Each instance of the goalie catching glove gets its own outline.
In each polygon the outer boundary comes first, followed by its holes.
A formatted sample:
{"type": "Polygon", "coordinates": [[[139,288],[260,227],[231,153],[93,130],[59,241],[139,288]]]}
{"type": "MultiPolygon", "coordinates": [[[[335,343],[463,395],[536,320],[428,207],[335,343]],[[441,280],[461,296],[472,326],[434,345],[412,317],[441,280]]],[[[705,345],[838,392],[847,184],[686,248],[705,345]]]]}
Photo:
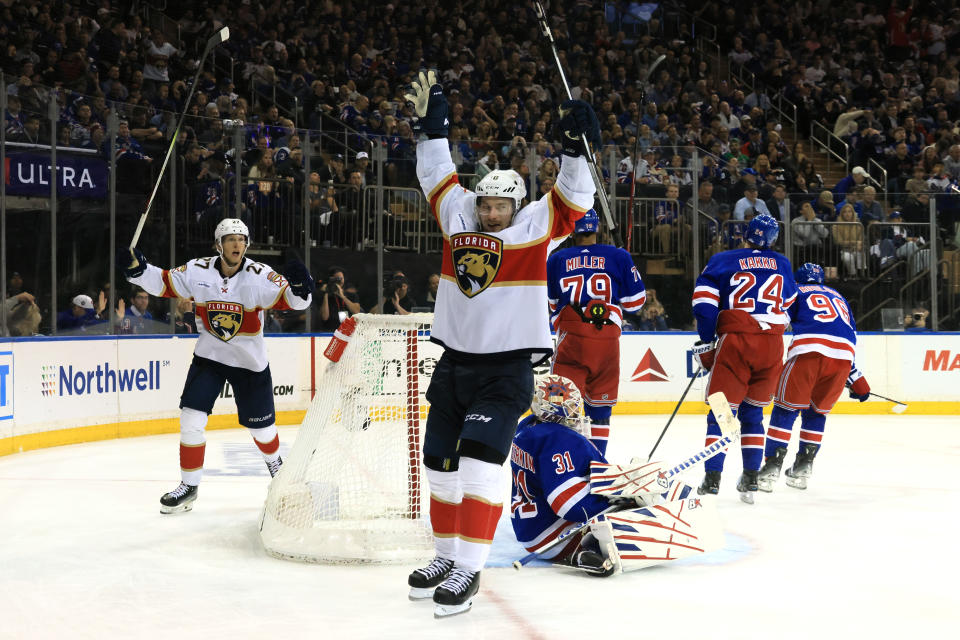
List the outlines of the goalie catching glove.
{"type": "Polygon", "coordinates": [[[448,112],[449,108],[447,100],[444,95],[442,86],[437,82],[436,72],[430,69],[426,74],[422,70],[419,74],[419,80],[411,83],[410,92],[404,96],[408,101],[412,102],[419,119],[414,126],[414,132],[424,132],[430,139],[447,137],[449,126],[448,112]]]}
{"type": "Polygon", "coordinates": [[[849,389],[849,396],[862,402],[866,401],[869,398],[871,391],[869,384],[861,371],[852,365],[850,374],[848,377],[846,385],[849,389]]]}
{"type": "Polygon", "coordinates": [[[564,154],[575,157],[584,155],[584,143],[581,136],[596,149],[600,148],[602,142],[599,122],[593,109],[587,102],[580,100],[567,100],[560,105],[559,112],[560,117],[556,126],[555,135],[561,142],[564,154]]]}
{"type": "Polygon", "coordinates": [[[148,266],[148,262],[143,253],[136,248],[131,249],[127,248],[122,248],[117,251],[116,263],[117,267],[128,280],[141,277],[148,266]]]}
{"type": "Polygon", "coordinates": [[[294,294],[306,301],[315,289],[314,281],[306,267],[303,263],[297,260],[292,260],[287,262],[283,269],[282,275],[287,279],[290,289],[294,294]]]}
{"type": "Polygon", "coordinates": [[[709,342],[697,341],[693,347],[692,350],[694,360],[704,369],[702,370],[709,372],[713,366],[716,354],[716,348],[715,343],[709,342]]]}

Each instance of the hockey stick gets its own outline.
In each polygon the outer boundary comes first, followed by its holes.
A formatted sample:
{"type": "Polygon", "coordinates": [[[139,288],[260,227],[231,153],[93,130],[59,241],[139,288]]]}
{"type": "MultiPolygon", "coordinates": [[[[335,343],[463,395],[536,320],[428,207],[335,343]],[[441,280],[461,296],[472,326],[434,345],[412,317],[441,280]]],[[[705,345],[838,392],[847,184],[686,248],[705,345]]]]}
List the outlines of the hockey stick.
{"type": "MultiPolygon", "coordinates": [[[[619,232],[616,232],[616,225],[613,218],[601,178],[601,173],[585,136],[579,136],[585,151],[585,156],[606,223],[611,231],[615,233],[617,245],[623,247],[619,232]]],[[[540,0],[534,0],[535,11],[541,32],[548,39],[561,80],[568,99],[573,99],[557,50],[555,41],[544,10],[540,0]]]]}
{"type": "Polygon", "coordinates": [[[703,366],[698,366],[697,370],[694,374],[680,398],[671,415],[656,442],[649,454],[647,460],[649,462],[673,420],[694,382],[699,376],[703,366]]]}
{"type": "MultiPolygon", "coordinates": [[[[636,167],[639,161],[640,146],[639,131],[639,122],[637,132],[635,136],[635,143],[633,159],[633,163],[631,169],[631,179],[630,194],[628,206],[628,213],[626,239],[626,250],[631,251],[633,219],[633,206],[635,193],[636,179],[636,167]]],[[[661,54],[652,64],[649,68],[644,78],[641,82],[640,89],[641,93],[640,100],[640,114],[642,119],[646,104],[646,91],[644,84],[648,83],[653,72],[656,68],[665,58],[665,54],[661,54]]]]}
{"type": "MultiPolygon", "coordinates": [[[[705,461],[720,453],[737,437],[738,433],[736,422],[723,393],[719,392],[710,396],[708,400],[716,415],[725,435],[721,438],[705,448],[686,458],[663,474],[665,480],[705,461]]],[[[595,522],[600,516],[623,508],[618,505],[611,505],[596,515],[568,530],[546,545],[524,556],[513,563],[513,567],[517,570],[528,564],[542,554],[581,532],[595,522]]],[[[633,482],[632,478],[629,483],[624,483],[622,487],[633,482]]],[[[629,470],[623,474],[627,474],[633,470],[629,470]]],[[[658,485],[661,480],[657,478],[658,485]]]]}
{"type": "Polygon", "coordinates": [[[129,246],[130,250],[134,249],[138,242],[153,201],[156,195],[169,160],[178,138],[179,133],[184,121],[199,80],[205,60],[214,47],[229,39],[229,27],[223,27],[208,39],[197,67],[196,73],[181,114],[180,114],[157,179],[144,211],[139,220],[138,225],[129,246]]]}
{"type": "Polygon", "coordinates": [[[896,405],[891,409],[894,413],[901,414],[905,412],[908,407],[907,403],[902,402],[871,392],[868,394],[877,398],[883,400],[894,403],[896,405]]]}

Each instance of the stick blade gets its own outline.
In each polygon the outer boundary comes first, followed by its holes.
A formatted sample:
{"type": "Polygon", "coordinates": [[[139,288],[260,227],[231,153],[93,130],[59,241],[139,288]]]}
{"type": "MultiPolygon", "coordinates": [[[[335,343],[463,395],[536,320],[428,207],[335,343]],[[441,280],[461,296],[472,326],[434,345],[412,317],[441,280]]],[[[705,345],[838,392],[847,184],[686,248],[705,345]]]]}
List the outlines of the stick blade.
{"type": "Polygon", "coordinates": [[[907,409],[909,405],[903,404],[895,404],[891,409],[892,412],[896,414],[900,414],[904,413],[907,409]]]}
{"type": "Polygon", "coordinates": [[[731,435],[737,432],[739,426],[731,410],[724,392],[716,392],[707,397],[707,401],[717,420],[721,430],[724,435],[731,435]]]}

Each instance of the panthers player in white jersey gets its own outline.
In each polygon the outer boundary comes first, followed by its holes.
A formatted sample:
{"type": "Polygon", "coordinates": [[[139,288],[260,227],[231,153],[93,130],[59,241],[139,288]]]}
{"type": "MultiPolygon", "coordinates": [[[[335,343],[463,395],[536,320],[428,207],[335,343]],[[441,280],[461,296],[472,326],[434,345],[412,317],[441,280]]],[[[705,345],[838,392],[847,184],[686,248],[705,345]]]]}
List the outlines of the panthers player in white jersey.
{"type": "Polygon", "coordinates": [[[180,448],[181,484],[161,497],[161,513],[188,512],[196,499],[203,466],[207,418],[226,380],[233,388],[240,423],[249,429],[257,446],[262,453],[271,476],[276,474],[282,463],[276,426],[272,382],[263,334],[264,309],[304,309],[310,306],[314,284],[305,266],[295,260],[286,264],[283,275],[262,264],[244,257],[249,245],[249,231],[240,219],[223,219],[215,229],[215,245],[219,255],[195,259],[175,269],[162,269],[150,264],[139,250],[121,250],[117,263],[128,280],[155,296],[193,299],[202,327],[180,401],[180,448]]]}
{"type": "Polygon", "coordinates": [[[501,467],[507,458],[519,416],[527,410],[533,389],[532,364],[546,359],[552,352],[548,320],[546,264],[548,252],[573,231],[575,223],[593,204],[595,190],[582,153],[581,133],[599,146],[599,123],[589,104],[572,100],[562,105],[560,122],[565,154],[555,187],[544,197],[521,208],[527,190],[516,171],[493,170],[484,177],[472,193],[460,186],[447,139],[447,104],[442,87],[424,72],[408,97],[416,106],[420,129],[429,138],[417,144],[417,174],[443,236],[443,260],[431,339],[444,347],[426,395],[431,407],[425,430],[423,458],[431,494],[429,511],[437,556],[430,564],[409,574],[410,599],[433,599],[436,618],[469,611],[492,543],[502,506],[501,467]]]}

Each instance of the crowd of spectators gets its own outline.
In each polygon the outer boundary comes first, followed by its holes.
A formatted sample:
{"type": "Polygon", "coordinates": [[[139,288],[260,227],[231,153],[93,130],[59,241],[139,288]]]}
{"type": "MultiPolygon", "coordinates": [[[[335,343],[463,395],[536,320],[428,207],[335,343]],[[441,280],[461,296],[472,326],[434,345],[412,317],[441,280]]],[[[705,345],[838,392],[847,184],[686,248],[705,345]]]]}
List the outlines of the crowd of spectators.
{"type": "MultiPolygon", "coordinates": [[[[356,6],[324,0],[276,3],[168,2],[166,11],[180,27],[176,34],[144,23],[136,2],[102,0],[78,4],[25,0],[0,9],[0,62],[7,79],[6,134],[11,141],[60,144],[107,153],[107,114],[121,118],[114,153],[128,177],[123,186],[147,193],[171,134],[172,115],[186,108],[189,118],[176,146],[196,223],[211,226],[233,204],[231,184],[239,158],[243,183],[241,208],[260,242],[279,232],[285,218],[256,218],[255,211],[293,212],[303,207],[304,182],[316,239],[333,246],[358,247],[364,220],[362,189],[376,178],[370,155],[377,145],[387,153],[383,181],[393,186],[415,186],[415,117],[403,95],[414,73],[425,66],[437,69],[450,104],[450,144],[460,173],[482,175],[493,168],[513,168],[536,185],[534,196],[550,191],[557,174],[558,150],[552,142],[556,107],[566,96],[529,6],[481,0],[472,3],[408,4],[377,0],[356,6]],[[208,63],[190,105],[184,104],[206,36],[227,24],[232,37],[219,48],[233,58],[233,76],[208,63]],[[55,131],[47,125],[49,87],[60,111],[55,131]]],[[[670,206],[654,207],[644,229],[653,250],[670,252],[690,224],[693,176],[697,175],[699,209],[712,219],[713,251],[738,244],[738,222],[767,211],[791,227],[794,246],[833,245],[842,274],[863,274],[862,254],[874,253],[878,262],[898,257],[924,240],[913,231],[884,231],[883,242],[866,252],[864,232],[822,225],[834,221],[909,223],[924,221],[932,193],[945,239],[954,242],[957,211],[953,190],[960,177],[960,73],[957,66],[960,14],[955,1],[920,9],[908,2],[843,2],[752,3],[710,2],[681,7],[672,23],[656,12],[648,22],[622,20],[638,8],[630,3],[549,3],[548,14],[574,97],[592,102],[602,125],[603,149],[597,150],[605,178],[670,206]],[[850,173],[839,180],[826,180],[805,137],[811,122],[818,122],[850,145],[850,173]],[[694,12],[699,25],[714,24],[723,61],[689,37],[694,12]],[[778,94],[798,107],[797,131],[772,108],[778,94]],[[752,73],[753,86],[726,79],[725,66],[752,73]],[[660,54],[667,56],[645,86],[640,80],[660,54]],[[617,159],[615,175],[606,170],[609,148],[617,159]],[[872,169],[873,161],[886,170],[887,183],[872,169]]]]}

